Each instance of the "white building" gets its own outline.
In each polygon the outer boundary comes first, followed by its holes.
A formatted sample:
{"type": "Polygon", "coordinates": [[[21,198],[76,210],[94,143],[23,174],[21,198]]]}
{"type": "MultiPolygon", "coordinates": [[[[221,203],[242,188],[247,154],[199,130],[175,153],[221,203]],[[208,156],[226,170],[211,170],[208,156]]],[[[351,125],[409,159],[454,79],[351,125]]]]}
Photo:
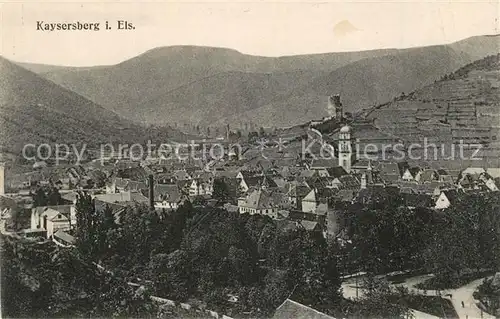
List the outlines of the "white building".
{"type": "Polygon", "coordinates": [[[69,231],[76,223],[76,216],[70,216],[68,219],[68,212],[70,212],[68,205],[62,205],[64,206],[42,207],[37,207],[32,210],[31,221],[31,230],[45,230],[47,238],[51,238],[58,230],[69,231]]]}
{"type": "Polygon", "coordinates": [[[277,218],[277,213],[279,209],[279,204],[274,202],[273,198],[270,193],[261,189],[252,191],[246,198],[240,198],[238,201],[238,207],[240,214],[248,213],[252,215],[256,214],[267,215],[273,218],[277,218]]]}
{"type": "Polygon", "coordinates": [[[339,160],[339,166],[343,167],[346,172],[350,174],[353,160],[353,153],[351,137],[351,129],[347,124],[340,129],[338,146],[339,154],[338,158],[339,160]]]}

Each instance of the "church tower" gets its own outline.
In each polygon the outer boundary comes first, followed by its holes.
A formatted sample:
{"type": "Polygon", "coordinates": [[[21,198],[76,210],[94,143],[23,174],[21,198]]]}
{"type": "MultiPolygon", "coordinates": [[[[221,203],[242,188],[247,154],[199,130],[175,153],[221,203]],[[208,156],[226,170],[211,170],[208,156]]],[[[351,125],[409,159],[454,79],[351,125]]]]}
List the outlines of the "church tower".
{"type": "Polygon", "coordinates": [[[339,161],[339,166],[343,167],[346,172],[350,173],[353,157],[353,152],[351,138],[351,129],[348,125],[344,125],[340,130],[339,137],[338,151],[339,153],[338,157],[339,161]]]}

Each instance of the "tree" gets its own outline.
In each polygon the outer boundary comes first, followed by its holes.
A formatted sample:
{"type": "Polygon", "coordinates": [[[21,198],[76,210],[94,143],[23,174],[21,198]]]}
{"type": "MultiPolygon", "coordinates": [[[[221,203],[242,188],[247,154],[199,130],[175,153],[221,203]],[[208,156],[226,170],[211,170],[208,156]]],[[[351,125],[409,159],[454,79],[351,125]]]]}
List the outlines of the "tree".
{"type": "Polygon", "coordinates": [[[64,201],[61,196],[58,189],[54,187],[52,187],[48,189],[47,196],[47,205],[55,206],[56,205],[60,205],[64,203],[64,201]]]}
{"type": "Polygon", "coordinates": [[[224,180],[220,178],[216,178],[214,181],[213,190],[213,198],[223,203],[227,202],[229,200],[230,196],[229,188],[227,184],[224,180]]]}
{"type": "Polygon", "coordinates": [[[45,192],[42,188],[37,188],[34,194],[32,193],[31,195],[33,199],[33,205],[34,207],[38,207],[47,206],[48,204],[48,200],[47,196],[45,192]]]}
{"type": "Polygon", "coordinates": [[[245,250],[231,246],[229,249],[227,258],[230,264],[231,269],[229,273],[232,280],[237,283],[244,285],[250,283],[252,279],[253,266],[248,254],[245,250]]]}
{"type": "Polygon", "coordinates": [[[99,216],[95,209],[94,201],[90,195],[86,193],[80,192],[77,196],[77,201],[75,207],[76,213],[77,227],[75,233],[76,241],[76,245],[81,254],[90,260],[98,260],[98,249],[102,244],[98,242],[100,238],[99,233],[99,216]]]}
{"type": "Polygon", "coordinates": [[[370,318],[410,318],[412,314],[409,308],[405,304],[403,297],[408,295],[408,291],[395,291],[391,290],[389,283],[383,280],[376,279],[373,275],[369,274],[365,279],[363,285],[363,295],[358,302],[356,312],[363,317],[370,318]]]}
{"type": "Polygon", "coordinates": [[[151,268],[156,277],[155,286],[157,292],[172,299],[182,301],[187,299],[194,290],[195,286],[193,281],[190,263],[190,259],[188,253],[182,250],[177,250],[167,255],[163,254],[155,256],[152,261],[151,268]]]}

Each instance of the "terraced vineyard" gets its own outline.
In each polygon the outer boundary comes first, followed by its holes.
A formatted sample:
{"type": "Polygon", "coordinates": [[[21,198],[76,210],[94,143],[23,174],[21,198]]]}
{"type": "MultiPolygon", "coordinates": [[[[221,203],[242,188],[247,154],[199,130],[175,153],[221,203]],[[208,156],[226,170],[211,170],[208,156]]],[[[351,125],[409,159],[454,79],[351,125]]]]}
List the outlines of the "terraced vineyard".
{"type": "Polygon", "coordinates": [[[429,143],[436,143],[459,144],[461,140],[465,144],[482,144],[486,150],[500,150],[500,80],[499,61],[500,55],[494,55],[470,64],[434,83],[407,95],[403,95],[391,102],[373,109],[365,116],[369,119],[373,120],[376,126],[397,136],[409,143],[422,143],[425,137],[429,143]]]}

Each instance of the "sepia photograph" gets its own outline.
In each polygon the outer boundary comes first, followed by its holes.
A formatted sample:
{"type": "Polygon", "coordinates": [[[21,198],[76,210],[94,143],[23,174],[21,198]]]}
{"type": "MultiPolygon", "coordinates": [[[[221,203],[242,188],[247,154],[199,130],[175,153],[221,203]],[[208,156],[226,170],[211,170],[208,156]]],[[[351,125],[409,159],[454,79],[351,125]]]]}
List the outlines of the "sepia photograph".
{"type": "Polygon", "coordinates": [[[257,0],[61,1],[0,0],[0,318],[83,318],[330,319],[396,318],[405,319],[500,319],[500,2],[491,0],[445,1],[403,0],[257,0]]]}

